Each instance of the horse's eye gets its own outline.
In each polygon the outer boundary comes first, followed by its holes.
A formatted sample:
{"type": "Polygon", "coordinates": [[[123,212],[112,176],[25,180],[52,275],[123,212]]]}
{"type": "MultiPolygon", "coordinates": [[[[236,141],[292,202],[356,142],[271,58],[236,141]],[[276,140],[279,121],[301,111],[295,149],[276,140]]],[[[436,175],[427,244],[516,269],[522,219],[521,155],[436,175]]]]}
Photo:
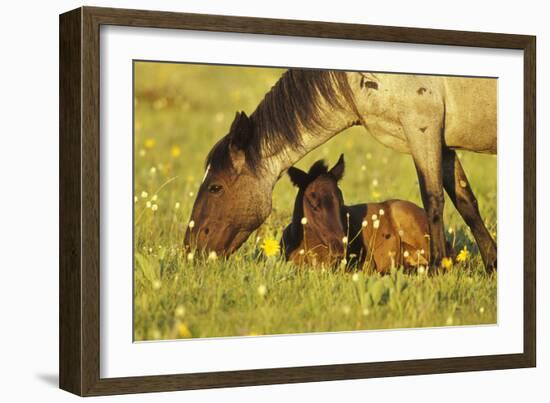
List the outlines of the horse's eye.
{"type": "Polygon", "coordinates": [[[216,194],[222,191],[222,186],[218,184],[211,184],[208,189],[210,193],[216,194]]]}
{"type": "Polygon", "coordinates": [[[315,192],[311,192],[310,195],[311,198],[315,199],[317,198],[317,194],[315,192]]]}

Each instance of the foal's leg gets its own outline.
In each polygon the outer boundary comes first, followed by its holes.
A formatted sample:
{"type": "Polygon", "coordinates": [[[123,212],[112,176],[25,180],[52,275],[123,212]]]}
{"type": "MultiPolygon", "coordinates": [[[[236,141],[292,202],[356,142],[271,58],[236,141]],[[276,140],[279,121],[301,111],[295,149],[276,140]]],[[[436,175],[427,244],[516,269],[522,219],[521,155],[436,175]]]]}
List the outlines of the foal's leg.
{"type": "Polygon", "coordinates": [[[418,175],[422,200],[428,219],[430,242],[430,264],[435,270],[439,268],[442,258],[446,256],[445,240],[443,220],[444,198],[442,172],[442,131],[443,105],[433,98],[419,104],[416,110],[409,111],[401,117],[401,120],[418,175]]]}
{"type": "Polygon", "coordinates": [[[443,154],[443,176],[444,186],[447,193],[466,223],[470,228],[472,232],[480,251],[485,267],[487,271],[496,270],[497,266],[497,249],[496,244],[486,227],[480,215],[476,198],[472,191],[465,173],[461,164],[454,150],[445,150],[443,154]]]}

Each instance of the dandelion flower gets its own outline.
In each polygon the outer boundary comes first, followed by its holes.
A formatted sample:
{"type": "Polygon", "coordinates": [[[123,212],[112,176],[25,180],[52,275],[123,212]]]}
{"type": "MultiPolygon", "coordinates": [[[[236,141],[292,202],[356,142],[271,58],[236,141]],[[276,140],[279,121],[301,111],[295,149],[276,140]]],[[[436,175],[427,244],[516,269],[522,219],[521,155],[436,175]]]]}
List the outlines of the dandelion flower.
{"type": "Polygon", "coordinates": [[[304,249],[300,249],[299,251],[299,255],[304,255],[305,254],[305,250],[304,249]]]}
{"type": "Polygon", "coordinates": [[[403,257],[404,256],[406,258],[410,257],[409,256],[409,252],[408,251],[404,251],[403,257]]]}
{"type": "Polygon", "coordinates": [[[176,210],[180,208],[180,203],[178,202],[176,202],[174,207],[176,210]]]}
{"type": "Polygon", "coordinates": [[[461,250],[456,258],[457,261],[460,262],[464,262],[468,260],[469,256],[469,252],[466,246],[464,246],[462,250],[461,250]]]}
{"type": "Polygon", "coordinates": [[[480,307],[479,310],[480,314],[483,314],[485,310],[484,307],[480,307]]]}
{"type": "Polygon", "coordinates": [[[195,224],[194,220],[191,220],[188,225],[189,229],[193,229],[195,225],[195,224]]]}
{"type": "Polygon", "coordinates": [[[148,197],[148,193],[146,191],[142,191],[141,196],[142,198],[146,198],[148,197]]]}
{"type": "Polygon", "coordinates": [[[370,312],[368,308],[364,308],[362,311],[363,316],[367,316],[371,313],[370,312]]]}
{"type": "Polygon", "coordinates": [[[345,236],[342,238],[342,242],[345,246],[348,242],[348,237],[346,236],[345,236]]]}
{"type": "Polygon", "coordinates": [[[155,290],[159,290],[161,287],[161,282],[158,280],[154,280],[152,286],[153,284],[153,289],[155,290]]]}
{"type": "Polygon", "coordinates": [[[367,220],[363,220],[362,223],[362,227],[365,228],[368,226],[368,222],[367,220]]]}
{"type": "Polygon", "coordinates": [[[156,174],[157,168],[156,170],[156,166],[155,168],[154,166],[150,168],[150,172],[152,175],[156,174]]]}
{"type": "Polygon", "coordinates": [[[151,207],[152,212],[153,211],[157,211],[158,210],[158,206],[157,204],[153,204],[151,207]]]}
{"type": "Polygon", "coordinates": [[[349,315],[350,311],[351,313],[351,309],[348,305],[344,305],[342,308],[342,311],[344,315],[349,315]]]}
{"type": "Polygon", "coordinates": [[[146,150],[142,149],[139,151],[139,155],[142,157],[144,157],[146,154],[146,150]]]}
{"type": "Polygon", "coordinates": [[[175,316],[178,317],[183,317],[185,314],[185,309],[182,305],[178,305],[175,310],[175,316]]]}
{"type": "Polygon", "coordinates": [[[372,159],[372,154],[371,153],[367,153],[366,155],[366,159],[368,160],[372,159]]]}
{"type": "Polygon", "coordinates": [[[385,214],[384,210],[382,209],[379,210],[379,215],[382,216],[385,214]]]}
{"type": "Polygon", "coordinates": [[[146,203],[146,207],[149,208],[151,208],[152,204],[150,201],[147,201],[146,203]]]}
{"type": "Polygon", "coordinates": [[[187,255],[187,260],[191,262],[192,261],[194,260],[194,254],[193,252],[189,252],[187,255]]]}
{"type": "Polygon", "coordinates": [[[373,214],[371,218],[373,220],[371,221],[376,221],[378,218],[379,217],[375,214],[373,214]]]}
{"type": "Polygon", "coordinates": [[[134,196],[134,203],[137,203],[138,199],[138,197],[136,196],[134,196]]]}
{"type": "Polygon", "coordinates": [[[181,154],[181,150],[179,146],[175,145],[173,147],[172,145],[170,152],[172,156],[172,157],[176,158],[180,156],[181,154]]]}
{"type": "Polygon", "coordinates": [[[191,338],[192,336],[192,334],[187,326],[183,323],[182,323],[178,325],[178,334],[180,338],[191,338]]]}
{"type": "Polygon", "coordinates": [[[153,201],[157,201],[158,199],[158,194],[157,196],[156,194],[152,196],[151,200],[153,201]]]}
{"type": "Polygon", "coordinates": [[[278,241],[274,239],[265,239],[262,244],[261,248],[266,256],[269,256],[267,257],[278,255],[280,251],[280,246],[278,241]]]}
{"type": "Polygon", "coordinates": [[[425,267],[423,266],[419,266],[418,269],[418,274],[421,275],[425,273],[425,267]]]}
{"type": "Polygon", "coordinates": [[[362,165],[361,168],[362,171],[366,171],[366,166],[364,165],[362,165]]]}
{"type": "Polygon", "coordinates": [[[449,234],[453,234],[454,230],[452,227],[449,227],[448,232],[449,234]]]}
{"type": "Polygon", "coordinates": [[[452,325],[454,321],[452,316],[449,316],[446,321],[446,325],[450,325],[448,326],[452,325]]]}
{"type": "Polygon", "coordinates": [[[420,252],[421,255],[424,255],[425,254],[425,250],[423,249],[421,249],[420,252]]]}
{"type": "Polygon", "coordinates": [[[258,294],[262,297],[264,297],[265,296],[267,292],[267,288],[266,286],[262,284],[263,285],[258,286],[257,291],[258,294]]]}
{"type": "Polygon", "coordinates": [[[146,139],[144,145],[146,149],[151,149],[155,146],[156,142],[155,139],[151,138],[147,138],[149,139],[146,139]]]}
{"type": "Polygon", "coordinates": [[[380,225],[380,221],[379,220],[375,220],[377,221],[374,221],[373,226],[374,229],[378,229],[380,225]]]}
{"type": "Polygon", "coordinates": [[[302,225],[307,225],[308,220],[307,219],[306,217],[302,217],[301,222],[302,225]]]}
{"type": "Polygon", "coordinates": [[[217,260],[217,253],[215,251],[211,251],[208,256],[208,260],[210,261],[214,261],[217,260]]]}
{"type": "Polygon", "coordinates": [[[345,267],[347,264],[347,259],[343,258],[345,259],[342,259],[340,263],[341,267],[345,267]]]}
{"type": "Polygon", "coordinates": [[[358,273],[354,273],[352,276],[352,281],[354,282],[358,282],[359,278],[359,277],[358,273]]]}
{"type": "Polygon", "coordinates": [[[194,196],[194,192],[192,191],[189,192],[189,197],[193,197],[194,196]]]}
{"type": "Polygon", "coordinates": [[[448,257],[444,257],[441,262],[441,266],[445,269],[449,269],[452,267],[453,263],[453,262],[452,258],[448,257]]]}
{"type": "Polygon", "coordinates": [[[377,187],[379,183],[377,179],[376,178],[372,180],[372,185],[373,187],[377,187]]]}

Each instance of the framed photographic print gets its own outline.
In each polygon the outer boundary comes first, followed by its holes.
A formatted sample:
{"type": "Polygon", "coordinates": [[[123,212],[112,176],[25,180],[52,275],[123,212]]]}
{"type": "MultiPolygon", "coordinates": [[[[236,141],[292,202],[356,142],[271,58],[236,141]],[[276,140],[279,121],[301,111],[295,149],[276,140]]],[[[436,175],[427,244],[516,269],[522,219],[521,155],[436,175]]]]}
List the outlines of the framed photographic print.
{"type": "Polygon", "coordinates": [[[60,15],[60,388],[82,396],[531,367],[535,365],[536,178],[535,165],[535,40],[533,36],[83,7],[60,15]]]}

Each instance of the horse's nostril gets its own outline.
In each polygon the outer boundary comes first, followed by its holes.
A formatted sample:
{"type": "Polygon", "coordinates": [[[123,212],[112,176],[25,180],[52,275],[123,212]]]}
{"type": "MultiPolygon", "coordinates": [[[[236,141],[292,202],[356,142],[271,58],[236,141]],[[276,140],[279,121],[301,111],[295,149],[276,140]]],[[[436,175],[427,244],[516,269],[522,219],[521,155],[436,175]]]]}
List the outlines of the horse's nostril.
{"type": "Polygon", "coordinates": [[[205,235],[208,235],[209,233],[209,228],[205,228],[204,231],[205,235]]]}

